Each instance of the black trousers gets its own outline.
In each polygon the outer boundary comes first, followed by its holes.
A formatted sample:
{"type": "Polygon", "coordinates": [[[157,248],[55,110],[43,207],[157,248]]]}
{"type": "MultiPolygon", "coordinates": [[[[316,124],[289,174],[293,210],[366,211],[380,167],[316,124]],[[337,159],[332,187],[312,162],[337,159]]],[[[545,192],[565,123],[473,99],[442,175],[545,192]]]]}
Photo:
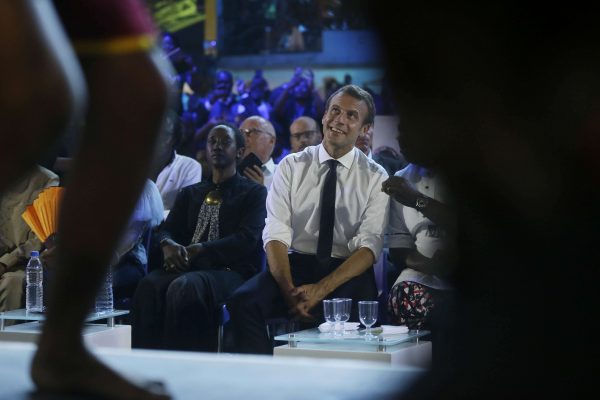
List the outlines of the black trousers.
{"type": "Polygon", "coordinates": [[[206,351],[214,351],[216,347],[216,328],[219,309],[218,305],[228,299],[233,292],[243,283],[244,279],[239,273],[228,270],[205,270],[182,273],[155,270],[141,280],[133,298],[131,307],[132,347],[141,348],[206,351]]]}
{"type": "MultiPolygon", "coordinates": [[[[259,274],[249,280],[237,290],[227,304],[231,317],[231,324],[235,342],[235,351],[240,353],[263,354],[272,354],[273,350],[266,331],[266,319],[288,316],[288,310],[278,285],[270,272],[266,271],[259,274]]],[[[371,269],[345,283],[332,292],[328,298],[345,297],[353,299],[350,321],[358,321],[358,300],[377,300],[377,291],[373,268],[371,269]]],[[[323,271],[319,265],[314,255],[304,255],[293,253],[289,255],[292,278],[295,286],[317,282],[342,264],[344,260],[331,258],[329,271],[323,271]]],[[[316,317],[317,324],[323,321],[321,303],[310,312],[316,317]]]]}

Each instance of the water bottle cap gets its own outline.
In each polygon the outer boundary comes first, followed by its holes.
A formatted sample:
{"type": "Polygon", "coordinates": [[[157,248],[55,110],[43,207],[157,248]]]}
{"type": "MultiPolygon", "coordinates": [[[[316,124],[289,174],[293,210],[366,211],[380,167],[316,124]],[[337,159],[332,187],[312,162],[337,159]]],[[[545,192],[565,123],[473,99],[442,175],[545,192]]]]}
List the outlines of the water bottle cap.
{"type": "Polygon", "coordinates": [[[32,256],[30,257],[39,257],[39,252],[37,251],[31,251],[30,255],[32,256]]]}

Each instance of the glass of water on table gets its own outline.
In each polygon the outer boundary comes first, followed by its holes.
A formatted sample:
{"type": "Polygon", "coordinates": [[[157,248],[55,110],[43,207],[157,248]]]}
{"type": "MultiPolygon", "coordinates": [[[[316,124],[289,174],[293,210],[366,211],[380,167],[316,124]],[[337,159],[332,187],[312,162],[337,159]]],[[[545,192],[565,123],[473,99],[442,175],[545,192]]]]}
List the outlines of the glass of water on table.
{"type": "Polygon", "coordinates": [[[350,317],[351,312],[352,298],[334,298],[333,300],[335,303],[334,307],[335,311],[334,310],[336,322],[340,321],[340,328],[341,330],[340,335],[344,336],[345,332],[345,327],[344,323],[348,321],[350,317]]]}
{"type": "Polygon", "coordinates": [[[336,309],[335,305],[336,305],[334,300],[323,300],[323,308],[325,321],[328,323],[329,328],[328,332],[332,337],[334,334],[336,322],[336,309]]]}
{"type": "Polygon", "coordinates": [[[358,306],[359,314],[359,318],[362,324],[366,327],[365,338],[366,341],[372,340],[376,338],[371,332],[371,326],[377,321],[378,309],[378,301],[359,301],[358,306]]]}

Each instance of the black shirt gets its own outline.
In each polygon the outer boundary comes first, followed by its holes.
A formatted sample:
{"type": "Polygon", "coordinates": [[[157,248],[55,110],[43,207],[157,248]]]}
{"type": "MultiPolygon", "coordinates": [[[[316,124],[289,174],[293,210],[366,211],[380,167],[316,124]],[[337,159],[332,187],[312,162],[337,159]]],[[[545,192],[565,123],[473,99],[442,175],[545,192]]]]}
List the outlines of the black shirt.
{"type": "Polygon", "coordinates": [[[246,178],[237,174],[216,186],[211,180],[184,187],[178,194],[175,203],[166,220],[161,226],[158,234],[159,240],[169,238],[184,246],[189,246],[195,231],[200,209],[207,194],[218,186],[222,193],[223,197],[219,212],[219,239],[210,242],[200,241],[207,251],[192,261],[191,270],[231,268],[247,278],[258,272],[264,261],[264,252],[262,248],[262,232],[265,225],[267,191],[265,187],[246,178]]]}

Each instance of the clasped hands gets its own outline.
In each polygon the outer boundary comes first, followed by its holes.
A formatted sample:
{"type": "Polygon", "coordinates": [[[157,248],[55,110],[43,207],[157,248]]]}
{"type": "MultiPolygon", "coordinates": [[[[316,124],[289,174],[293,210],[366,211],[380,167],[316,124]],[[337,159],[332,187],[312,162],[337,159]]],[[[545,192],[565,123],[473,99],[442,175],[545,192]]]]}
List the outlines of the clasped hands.
{"type": "Polygon", "coordinates": [[[204,252],[204,248],[201,243],[192,244],[186,247],[172,241],[168,244],[166,244],[162,247],[164,262],[164,267],[167,272],[184,272],[190,269],[190,262],[200,254],[204,252]]]}
{"type": "Polygon", "coordinates": [[[291,288],[284,293],[284,297],[288,307],[289,314],[300,320],[307,321],[314,321],[315,317],[310,314],[310,310],[314,308],[326,295],[319,284],[308,284],[291,288]]]}

